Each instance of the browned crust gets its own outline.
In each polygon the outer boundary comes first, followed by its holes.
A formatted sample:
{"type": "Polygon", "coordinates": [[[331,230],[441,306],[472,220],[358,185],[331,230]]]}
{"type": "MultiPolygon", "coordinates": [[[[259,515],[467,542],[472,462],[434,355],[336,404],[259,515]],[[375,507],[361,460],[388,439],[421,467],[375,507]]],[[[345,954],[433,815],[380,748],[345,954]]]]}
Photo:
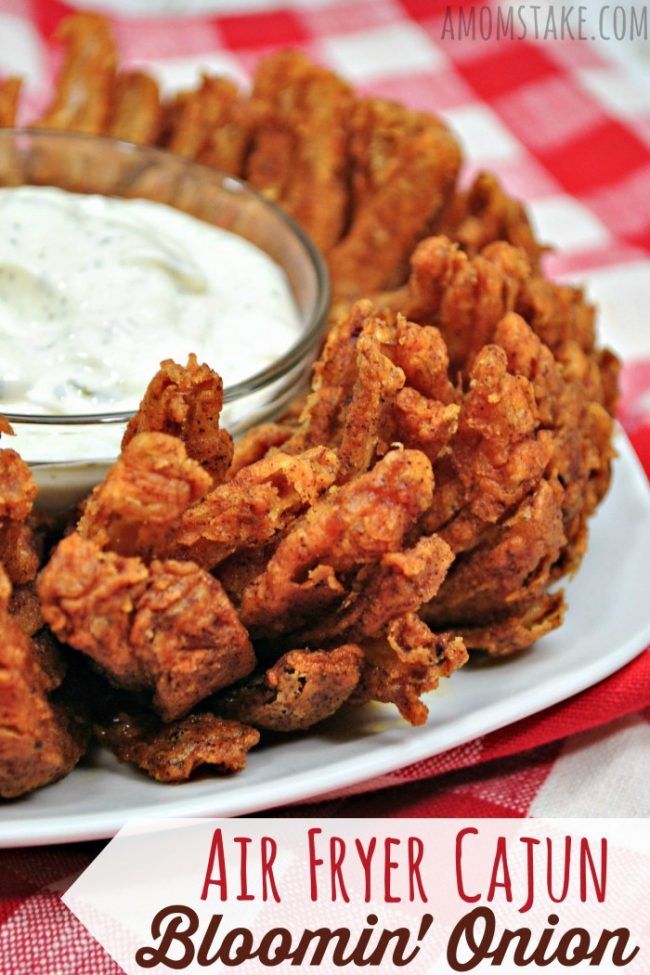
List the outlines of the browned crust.
{"type": "Polygon", "coordinates": [[[211,477],[197,462],[188,457],[183,441],[164,433],[137,433],[127,444],[102,483],[96,487],[86,502],[78,527],[80,535],[93,541],[100,547],[124,555],[147,558],[164,557],[174,547],[174,537],[184,512],[207,493],[213,483],[211,477]]]}
{"type": "Polygon", "coordinates": [[[182,440],[189,456],[196,461],[211,475],[213,483],[217,484],[224,480],[232,458],[233,450],[232,440],[227,432],[219,428],[219,421],[223,403],[223,384],[219,375],[205,364],[199,364],[196,355],[190,354],[186,366],[181,366],[170,359],[162,361],[160,369],[149,384],[136,414],[129,423],[121,445],[125,448],[136,434],[147,432],[164,433],[182,440]]]}
{"type": "Polygon", "coordinates": [[[110,26],[104,17],[92,13],[80,12],[64,19],[57,28],[55,38],[64,44],[65,50],[63,65],[57,78],[55,94],[51,104],[35,125],[39,127],[93,134],[103,134],[107,129],[110,117],[114,88],[117,54],[110,26]]]}
{"type": "Polygon", "coordinates": [[[139,559],[102,552],[92,543],[73,533],[61,542],[38,580],[44,618],[59,639],[91,657],[118,685],[129,690],[151,693],[153,706],[166,722],[183,716],[208,695],[249,674],[255,666],[255,656],[247,634],[219,582],[192,562],[154,561],[149,567],[139,559]]]}
{"type": "Polygon", "coordinates": [[[34,643],[7,612],[10,590],[9,581],[0,564],[0,797],[6,799],[15,798],[62,778],[77,764],[88,744],[90,728],[83,706],[77,701],[72,703],[61,686],[66,670],[56,647],[34,643]]]}
{"type": "Polygon", "coordinates": [[[116,81],[107,134],[114,138],[139,144],[151,145],[156,143],[162,126],[162,110],[158,85],[154,79],[142,71],[121,71],[116,81]]]}
{"type": "Polygon", "coordinates": [[[423,694],[436,689],[441,678],[448,678],[467,661],[467,652],[462,639],[454,634],[434,634],[417,615],[408,613],[391,622],[383,636],[363,644],[365,662],[358,687],[350,699],[351,703],[362,704],[372,701],[394,704],[405,719],[415,726],[426,722],[429,707],[420,699],[423,694]]]}
{"type": "Polygon", "coordinates": [[[109,748],[121,761],[135,765],[157,781],[164,783],[178,783],[186,781],[201,767],[223,775],[239,771],[246,767],[247,752],[259,742],[259,733],[251,727],[207,713],[194,714],[167,725],[161,725],[154,716],[143,713],[132,714],[121,711],[93,727],[99,742],[109,748]]]}
{"type": "Polygon", "coordinates": [[[221,697],[216,705],[221,712],[262,729],[280,732],[293,732],[306,730],[333,715],[348,699],[359,682],[364,657],[359,647],[349,643],[328,651],[293,650],[284,654],[265,674],[250,681],[221,697]]]}
{"type": "Polygon", "coordinates": [[[22,82],[20,78],[11,77],[0,81],[0,128],[5,127],[14,127],[17,123],[17,116],[20,94],[22,87],[22,82]]]}

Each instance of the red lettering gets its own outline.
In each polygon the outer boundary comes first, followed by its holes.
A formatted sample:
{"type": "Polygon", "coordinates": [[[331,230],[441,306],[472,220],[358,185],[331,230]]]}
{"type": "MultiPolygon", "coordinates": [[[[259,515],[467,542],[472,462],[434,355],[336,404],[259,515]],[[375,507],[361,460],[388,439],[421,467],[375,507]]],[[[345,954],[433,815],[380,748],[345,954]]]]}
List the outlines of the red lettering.
{"type": "Polygon", "coordinates": [[[547,889],[550,900],[554,903],[560,903],[566,899],[569,887],[572,840],[571,836],[565,836],[565,843],[563,879],[562,889],[560,895],[556,897],[553,891],[553,842],[551,838],[546,838],[547,856],[547,889]]]}
{"type": "Polygon", "coordinates": [[[587,838],[582,838],[580,842],[580,899],[583,903],[587,901],[587,866],[589,866],[593,886],[597,901],[603,904],[606,894],[607,869],[608,861],[608,846],[606,837],[601,839],[600,868],[600,877],[597,876],[595,864],[587,838]]]}
{"type": "Polygon", "coordinates": [[[370,902],[372,891],[371,865],[377,843],[376,837],[372,837],[369,842],[367,852],[364,848],[362,843],[359,839],[355,839],[355,844],[357,851],[364,873],[365,884],[364,899],[366,903],[370,902]]]}
{"type": "Polygon", "coordinates": [[[455,855],[456,871],[457,887],[460,898],[464,901],[468,903],[476,902],[480,900],[480,894],[474,895],[470,895],[466,894],[463,882],[462,867],[462,845],[464,837],[471,834],[478,835],[478,830],[472,827],[468,827],[459,831],[456,838],[456,846],[455,855]]]}
{"type": "Polygon", "coordinates": [[[401,897],[392,895],[391,890],[391,873],[400,866],[397,861],[391,860],[391,847],[400,844],[400,840],[396,838],[387,837],[384,842],[385,849],[384,866],[384,897],[386,903],[396,903],[401,901],[401,897]]]}
{"type": "Polygon", "coordinates": [[[207,900],[210,886],[217,886],[220,890],[220,899],[223,901],[227,900],[227,881],[222,833],[221,829],[217,828],[213,835],[208,863],[201,896],[201,900],[207,900]],[[216,859],[219,871],[217,877],[213,877],[213,872],[216,859]]]}
{"type": "Polygon", "coordinates": [[[281,899],[276,885],[273,871],[273,867],[277,854],[277,843],[272,837],[264,836],[261,840],[261,859],[262,881],[262,894],[264,903],[271,898],[269,892],[270,890],[276,903],[280,903],[281,899]]]}
{"type": "Polygon", "coordinates": [[[428,899],[423,884],[420,872],[420,868],[424,855],[424,845],[421,839],[417,837],[409,837],[407,846],[408,854],[409,890],[409,899],[412,903],[415,899],[415,888],[417,884],[420,899],[423,903],[427,903],[428,899]]]}
{"type": "Polygon", "coordinates": [[[524,844],[527,848],[527,896],[526,901],[523,906],[519,909],[520,913],[525,913],[533,907],[534,899],[534,846],[540,844],[540,840],[532,837],[520,837],[520,842],[524,844]]]}
{"type": "Polygon", "coordinates": [[[237,901],[254,901],[254,895],[248,893],[247,884],[247,860],[248,846],[252,841],[250,837],[234,837],[234,842],[240,844],[240,892],[237,896],[237,901]]]}
{"type": "Polygon", "coordinates": [[[507,902],[512,902],[512,888],[507,859],[506,837],[498,837],[497,841],[495,858],[487,896],[488,903],[494,899],[497,888],[504,888],[507,902]],[[498,879],[501,872],[503,879],[498,879]]]}
{"type": "Polygon", "coordinates": [[[347,893],[342,872],[342,866],[346,853],[346,847],[345,842],[341,837],[333,836],[330,840],[331,874],[331,898],[334,903],[337,899],[337,881],[339,887],[342,899],[347,903],[350,899],[347,893]]]}
{"type": "Polygon", "coordinates": [[[308,830],[308,844],[309,862],[310,884],[310,897],[313,903],[318,900],[318,889],[316,868],[324,863],[323,859],[316,856],[315,841],[316,834],[319,834],[323,831],[319,828],[313,828],[308,830]]]}

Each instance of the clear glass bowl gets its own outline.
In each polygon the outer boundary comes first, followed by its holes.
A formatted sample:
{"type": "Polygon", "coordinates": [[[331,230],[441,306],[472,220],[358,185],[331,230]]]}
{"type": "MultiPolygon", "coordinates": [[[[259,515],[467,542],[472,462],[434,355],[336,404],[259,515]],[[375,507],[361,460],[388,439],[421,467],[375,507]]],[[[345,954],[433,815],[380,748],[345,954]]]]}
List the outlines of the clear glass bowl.
{"type": "MultiPolygon", "coordinates": [[[[51,186],[77,193],[144,199],[170,205],[208,223],[240,235],[265,252],[284,270],[298,309],[302,331],[296,344],[270,366],[225,389],[223,423],[236,438],[255,424],[277,417],[303,387],[323,333],[330,302],[329,278],[325,264],[315,246],[293,220],[242,181],[163,150],[133,145],[106,138],[42,130],[0,129],[0,186],[51,186]]],[[[131,411],[73,416],[8,415],[18,437],[10,444],[19,450],[29,428],[45,432],[56,450],[56,460],[29,459],[39,485],[41,506],[51,511],[69,504],[96,484],[115,457],[75,457],[66,455],[66,436],[83,426],[85,434],[107,423],[122,428],[132,415],[131,411]]]]}

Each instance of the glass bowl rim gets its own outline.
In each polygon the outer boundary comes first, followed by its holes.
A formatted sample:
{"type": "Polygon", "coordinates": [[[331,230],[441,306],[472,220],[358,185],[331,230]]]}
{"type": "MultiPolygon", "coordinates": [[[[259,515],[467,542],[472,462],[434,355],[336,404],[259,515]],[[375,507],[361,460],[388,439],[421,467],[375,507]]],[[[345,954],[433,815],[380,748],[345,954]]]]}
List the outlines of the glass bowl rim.
{"type": "MultiPolygon", "coordinates": [[[[51,139],[108,146],[131,154],[142,153],[164,161],[170,160],[188,170],[197,170],[210,176],[226,188],[237,187],[237,192],[254,197],[289,229],[302,246],[315,272],[316,282],[316,302],[304,333],[290,349],[266,368],[230,386],[224,386],[224,404],[233,402],[263,389],[284,377],[300,364],[317,342],[325,326],[331,303],[330,277],[324,258],[309,236],[291,216],[244,180],[214,168],[162,148],[134,143],[102,135],[29,127],[8,127],[0,129],[0,141],[27,136],[31,139],[51,139]]],[[[28,425],[45,425],[66,426],[123,423],[129,421],[137,411],[137,407],[133,410],[83,414],[66,414],[56,415],[28,413],[24,414],[0,411],[9,422],[28,425]]],[[[25,183],[19,185],[36,185],[25,183]]]]}

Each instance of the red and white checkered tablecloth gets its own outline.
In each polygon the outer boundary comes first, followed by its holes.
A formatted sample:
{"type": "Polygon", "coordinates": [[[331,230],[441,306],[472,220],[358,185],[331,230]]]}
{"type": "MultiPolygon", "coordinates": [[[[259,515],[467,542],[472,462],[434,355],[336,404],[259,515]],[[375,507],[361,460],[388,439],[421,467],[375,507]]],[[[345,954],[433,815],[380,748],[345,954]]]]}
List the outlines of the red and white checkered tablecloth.
{"type": "MultiPolygon", "coordinates": [[[[169,90],[191,83],[204,68],[245,80],[259,56],[279,46],[298,47],[347,76],[362,89],[442,113],[464,142],[467,178],[482,165],[497,171],[510,191],[528,202],[540,235],[559,248],[547,261],[550,273],[584,281],[604,312],[603,336],[625,359],[621,419],[650,476],[650,205],[650,55],[647,41],[532,39],[482,38],[477,20],[477,40],[443,37],[446,5],[430,0],[297,0],[277,6],[270,0],[109,0],[86,4],[110,12],[124,62],[148,64],[169,90]]],[[[601,684],[524,721],[374,782],[359,796],[342,796],[309,808],[316,816],[650,816],[650,651],[601,684]]],[[[9,975],[119,975],[120,970],[60,902],[59,895],[98,852],[98,844],[0,852],[0,974],[9,975]]],[[[60,53],[47,41],[58,20],[75,7],[60,0],[0,0],[0,75],[18,73],[30,79],[23,121],[28,122],[46,99],[60,53]]],[[[586,33],[598,33],[599,6],[590,6],[586,33]]],[[[546,6],[540,5],[542,25],[548,24],[546,6]]],[[[613,26],[605,20],[599,24],[611,36],[613,26]]]]}

